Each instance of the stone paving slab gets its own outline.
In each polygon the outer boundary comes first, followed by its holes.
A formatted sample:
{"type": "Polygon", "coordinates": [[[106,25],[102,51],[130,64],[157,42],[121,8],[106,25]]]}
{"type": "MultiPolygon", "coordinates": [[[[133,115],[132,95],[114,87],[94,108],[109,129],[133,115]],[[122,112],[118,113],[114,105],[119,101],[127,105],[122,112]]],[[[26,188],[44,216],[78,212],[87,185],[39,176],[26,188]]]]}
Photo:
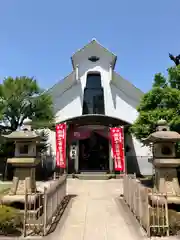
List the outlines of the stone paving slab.
{"type": "MultiPolygon", "coordinates": [[[[127,240],[148,239],[145,235],[139,233],[141,230],[138,223],[135,225],[135,218],[133,218],[131,214],[129,216],[128,208],[121,200],[120,196],[123,192],[122,183],[122,179],[103,180],[105,181],[97,180],[88,180],[68,179],[67,184],[67,192],[72,195],[76,195],[76,197],[72,198],[68,206],[55,231],[51,234],[43,238],[41,237],[31,237],[28,239],[35,240],[43,239],[48,240],[116,240],[123,239],[127,240]]],[[[173,236],[175,237],[156,238],[156,237],[150,239],[155,240],[162,239],[165,240],[175,240],[180,239],[180,236],[173,236]]],[[[0,237],[0,240],[21,240],[24,238],[18,238],[0,237]]]]}
{"type": "MultiPolygon", "coordinates": [[[[135,239],[139,239],[139,235],[136,236],[135,230],[132,230],[132,226],[128,225],[123,214],[121,214],[122,209],[118,208],[116,199],[119,198],[122,193],[122,179],[102,180],[88,180],[68,179],[68,184],[67,188],[68,194],[77,195],[72,200],[71,205],[68,210],[66,218],[60,231],[58,227],[55,233],[47,237],[47,239],[52,240],[58,239],[65,240],[88,240],[92,239],[103,240],[116,240],[123,239],[128,240],[135,239]]],[[[61,221],[59,224],[62,225],[61,221]]]]}

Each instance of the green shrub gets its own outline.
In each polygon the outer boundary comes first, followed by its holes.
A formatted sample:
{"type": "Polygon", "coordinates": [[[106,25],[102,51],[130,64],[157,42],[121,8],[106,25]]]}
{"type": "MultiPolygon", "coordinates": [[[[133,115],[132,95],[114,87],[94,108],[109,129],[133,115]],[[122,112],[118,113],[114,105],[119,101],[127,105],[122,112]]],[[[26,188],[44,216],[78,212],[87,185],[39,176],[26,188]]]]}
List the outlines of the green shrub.
{"type": "Polygon", "coordinates": [[[1,236],[2,234],[6,235],[20,232],[19,229],[22,228],[22,221],[19,214],[18,210],[14,208],[3,205],[0,205],[0,232],[1,236]]]}
{"type": "Polygon", "coordinates": [[[170,233],[171,235],[175,235],[179,233],[180,231],[180,213],[175,211],[176,210],[173,210],[169,209],[168,212],[169,223],[170,233]]]}

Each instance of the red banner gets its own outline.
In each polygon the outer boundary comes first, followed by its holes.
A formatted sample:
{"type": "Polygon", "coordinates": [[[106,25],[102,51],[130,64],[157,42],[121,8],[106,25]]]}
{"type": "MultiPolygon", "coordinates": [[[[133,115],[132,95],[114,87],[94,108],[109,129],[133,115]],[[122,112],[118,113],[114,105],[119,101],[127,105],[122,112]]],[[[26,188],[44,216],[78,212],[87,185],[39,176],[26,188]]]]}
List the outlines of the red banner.
{"type": "Polygon", "coordinates": [[[63,124],[57,124],[56,127],[56,165],[61,168],[66,168],[66,123],[61,123],[63,124]]]}
{"type": "Polygon", "coordinates": [[[123,127],[119,127],[121,128],[110,128],[110,132],[111,140],[112,150],[114,161],[115,171],[124,171],[124,138],[123,127]]]}

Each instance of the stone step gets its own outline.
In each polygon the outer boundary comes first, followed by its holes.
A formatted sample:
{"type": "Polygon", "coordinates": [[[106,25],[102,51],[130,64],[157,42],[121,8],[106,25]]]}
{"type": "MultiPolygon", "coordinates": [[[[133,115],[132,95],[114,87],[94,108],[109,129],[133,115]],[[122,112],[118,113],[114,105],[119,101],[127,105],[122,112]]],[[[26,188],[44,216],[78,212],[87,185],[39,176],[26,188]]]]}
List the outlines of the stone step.
{"type": "Polygon", "coordinates": [[[93,173],[89,174],[74,174],[73,177],[76,178],[80,179],[81,180],[108,180],[112,178],[115,178],[115,175],[113,174],[94,174],[96,173],[92,174],[93,173]]]}
{"type": "Polygon", "coordinates": [[[92,173],[85,172],[78,174],[68,174],[68,178],[76,178],[84,180],[107,180],[112,178],[119,179],[123,178],[123,174],[115,174],[99,173],[94,173],[96,172],[92,173]]]}
{"type": "Polygon", "coordinates": [[[90,174],[95,175],[107,175],[107,172],[105,171],[96,171],[98,172],[94,171],[81,171],[80,174],[92,175],[90,174]]]}

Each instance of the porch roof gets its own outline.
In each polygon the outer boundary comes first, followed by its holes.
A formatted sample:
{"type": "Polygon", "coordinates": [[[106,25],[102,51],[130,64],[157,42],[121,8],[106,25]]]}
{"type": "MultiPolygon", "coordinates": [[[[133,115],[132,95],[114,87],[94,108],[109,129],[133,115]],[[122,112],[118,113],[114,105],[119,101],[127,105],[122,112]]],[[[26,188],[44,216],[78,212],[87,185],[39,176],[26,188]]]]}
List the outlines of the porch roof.
{"type": "Polygon", "coordinates": [[[102,125],[111,127],[116,126],[120,126],[129,127],[131,124],[125,121],[115,117],[105,115],[97,114],[86,114],[88,115],[83,115],[67,119],[63,121],[59,122],[60,123],[66,122],[68,124],[77,125],[75,126],[90,125],[102,125]]]}

